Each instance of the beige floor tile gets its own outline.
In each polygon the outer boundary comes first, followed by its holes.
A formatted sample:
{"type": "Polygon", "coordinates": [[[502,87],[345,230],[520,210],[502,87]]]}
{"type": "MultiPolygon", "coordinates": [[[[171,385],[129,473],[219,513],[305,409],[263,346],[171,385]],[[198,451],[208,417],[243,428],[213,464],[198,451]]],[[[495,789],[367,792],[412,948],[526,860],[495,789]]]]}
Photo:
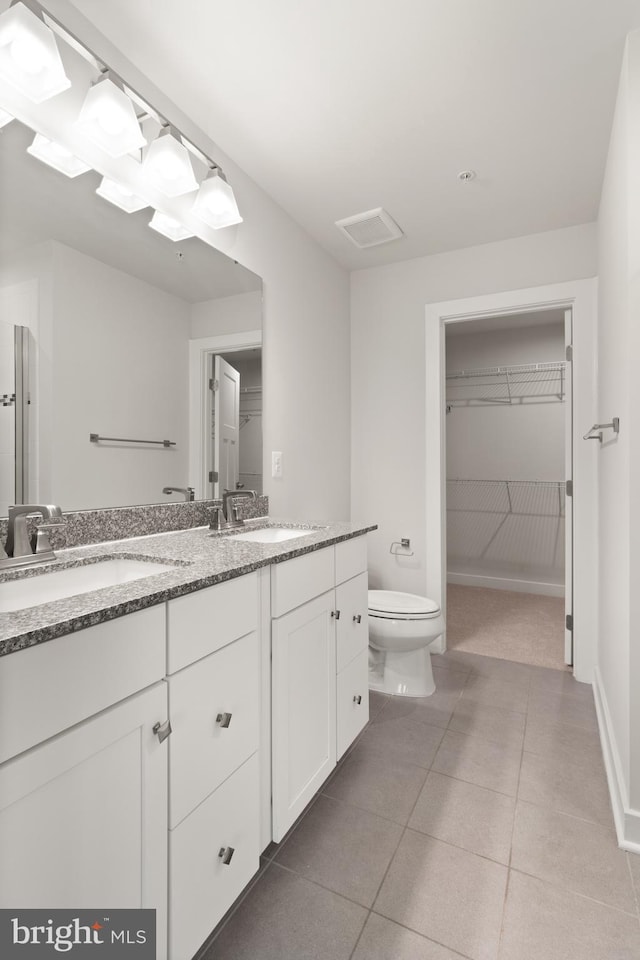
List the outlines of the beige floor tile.
{"type": "Polygon", "coordinates": [[[391,719],[406,718],[422,723],[430,724],[442,728],[447,728],[460,694],[442,693],[437,691],[427,698],[392,697],[382,711],[374,718],[374,722],[386,722],[391,719]]]}
{"type": "Polygon", "coordinates": [[[256,884],[219,934],[202,960],[304,960],[349,960],[366,918],[367,910],[275,865],[271,865],[260,882],[256,884]]]}
{"type": "Polygon", "coordinates": [[[383,877],[400,840],[403,828],[397,824],[336,800],[321,796],[275,857],[275,862],[317,883],[367,907],[372,905],[383,877]]]}
{"type": "Polygon", "coordinates": [[[432,771],[428,775],[409,822],[411,828],[434,837],[504,864],[508,865],[515,804],[515,800],[482,787],[441,775],[432,771]]]}
{"type": "Polygon", "coordinates": [[[460,960],[460,955],[410,930],[373,913],[368,919],[352,960],[460,960]]]}
{"type": "Polygon", "coordinates": [[[521,757],[521,752],[497,743],[474,736],[468,736],[447,730],[432,765],[434,771],[494,790],[512,797],[516,795],[521,757]]]}
{"type": "Polygon", "coordinates": [[[462,694],[462,700],[470,700],[480,703],[484,703],[498,708],[526,714],[528,702],[528,685],[519,681],[515,682],[498,677],[472,677],[468,681],[462,694]]]}
{"type": "Polygon", "coordinates": [[[570,696],[548,691],[532,690],[530,694],[528,714],[533,719],[543,719],[548,722],[564,723],[579,726],[597,732],[597,718],[593,701],[583,697],[570,696]]]}
{"type": "Polygon", "coordinates": [[[525,719],[524,714],[506,710],[473,700],[462,698],[456,705],[449,725],[449,729],[472,736],[479,736],[485,739],[504,744],[516,748],[521,748],[524,739],[525,719]]]}
{"type": "Polygon", "coordinates": [[[628,852],[627,855],[628,864],[632,878],[634,886],[636,898],[636,904],[640,913],[640,854],[637,854],[628,852]]]}
{"type": "Polygon", "coordinates": [[[515,869],[551,883],[630,913],[636,913],[636,903],[625,853],[618,848],[614,831],[610,828],[580,820],[558,812],[519,801],[516,812],[511,865],[515,869]]]}
{"type": "Polygon", "coordinates": [[[374,911],[475,960],[496,960],[507,873],[506,867],[413,831],[407,830],[391,865],[374,906],[374,911]]]}
{"type": "Polygon", "coordinates": [[[637,960],[640,955],[640,926],[637,919],[619,911],[511,870],[510,875],[499,960],[637,960]]]}
{"type": "Polygon", "coordinates": [[[465,686],[469,672],[442,668],[436,665],[432,665],[432,669],[437,693],[460,694],[465,686]]]}
{"type": "Polygon", "coordinates": [[[361,750],[357,745],[349,758],[323,788],[323,794],[354,805],[370,812],[405,825],[425,781],[426,769],[393,756],[384,758],[371,751],[361,750]]]}
{"type": "Polygon", "coordinates": [[[360,749],[398,758],[425,768],[429,768],[445,732],[443,728],[414,721],[409,718],[402,717],[383,721],[384,710],[375,723],[371,723],[364,732],[358,743],[360,749]]]}
{"type": "Polygon", "coordinates": [[[609,827],[613,824],[612,814],[604,769],[593,764],[582,761],[571,762],[554,756],[540,756],[525,752],[523,756],[518,795],[519,799],[555,810],[609,827]]]}
{"type": "Polygon", "coordinates": [[[531,692],[544,691],[559,693],[565,695],[576,696],[593,702],[593,689],[591,685],[577,681],[573,676],[571,669],[561,670],[538,668],[531,672],[531,692]]]}
{"type": "Polygon", "coordinates": [[[539,716],[529,716],[527,720],[524,743],[524,749],[530,753],[552,757],[570,762],[591,763],[599,769],[604,768],[598,731],[593,729],[555,721],[539,716]]]}

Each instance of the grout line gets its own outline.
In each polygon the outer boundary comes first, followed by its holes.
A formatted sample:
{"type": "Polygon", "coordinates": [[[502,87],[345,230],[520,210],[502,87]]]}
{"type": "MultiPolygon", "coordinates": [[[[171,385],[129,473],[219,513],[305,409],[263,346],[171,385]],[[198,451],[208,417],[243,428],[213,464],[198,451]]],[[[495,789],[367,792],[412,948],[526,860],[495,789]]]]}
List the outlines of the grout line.
{"type": "Polygon", "coordinates": [[[638,916],[635,912],[631,913],[621,908],[611,904],[575,890],[571,887],[561,886],[549,880],[527,872],[521,869],[511,867],[510,872],[522,875],[541,883],[554,890],[571,895],[614,911],[632,919],[638,920],[638,916]]]}
{"type": "Polygon", "coordinates": [[[637,886],[631,865],[631,856],[639,856],[628,851],[627,851],[625,853],[628,871],[631,881],[632,892],[633,892],[636,905],[636,911],[640,920],[640,886],[637,886]]]}

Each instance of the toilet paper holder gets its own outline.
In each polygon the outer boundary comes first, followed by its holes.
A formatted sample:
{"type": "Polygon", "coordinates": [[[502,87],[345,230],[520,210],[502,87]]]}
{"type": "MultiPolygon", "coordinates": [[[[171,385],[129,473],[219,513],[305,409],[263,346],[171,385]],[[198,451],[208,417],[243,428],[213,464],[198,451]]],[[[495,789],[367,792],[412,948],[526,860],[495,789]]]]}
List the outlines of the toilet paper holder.
{"type": "Polygon", "coordinates": [[[390,549],[390,554],[401,556],[414,556],[414,551],[410,549],[410,538],[402,538],[401,540],[392,542],[390,549]],[[395,548],[401,548],[399,549],[393,549],[395,548]]]}

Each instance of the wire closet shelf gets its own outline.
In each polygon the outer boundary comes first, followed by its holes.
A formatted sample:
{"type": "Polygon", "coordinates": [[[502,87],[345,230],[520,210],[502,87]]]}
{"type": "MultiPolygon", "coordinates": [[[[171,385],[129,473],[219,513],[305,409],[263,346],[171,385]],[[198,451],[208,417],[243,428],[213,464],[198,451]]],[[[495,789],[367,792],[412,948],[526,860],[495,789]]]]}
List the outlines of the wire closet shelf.
{"type": "Polygon", "coordinates": [[[447,479],[447,510],[454,511],[476,513],[492,513],[503,515],[538,517],[565,517],[566,485],[564,481],[496,480],[462,479],[447,479]]]}
{"type": "Polygon", "coordinates": [[[499,366],[455,371],[446,375],[446,395],[447,413],[452,407],[490,404],[505,404],[510,405],[528,402],[561,402],[565,400],[566,392],[566,361],[499,366]]]}

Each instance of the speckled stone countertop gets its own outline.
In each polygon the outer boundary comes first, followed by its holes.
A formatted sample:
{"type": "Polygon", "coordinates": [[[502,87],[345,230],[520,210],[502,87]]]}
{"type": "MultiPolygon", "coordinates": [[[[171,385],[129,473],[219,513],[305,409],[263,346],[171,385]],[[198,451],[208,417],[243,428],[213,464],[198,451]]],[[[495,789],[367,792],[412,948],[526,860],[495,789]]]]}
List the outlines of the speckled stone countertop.
{"type": "Polygon", "coordinates": [[[281,562],[374,530],[377,526],[346,522],[308,524],[270,519],[246,521],[241,530],[213,533],[206,527],[108,542],[58,551],[56,561],[26,570],[4,571],[0,574],[0,584],[40,576],[70,567],[81,566],[109,558],[129,557],[172,564],[175,569],[117,585],[10,612],[0,612],[0,657],[5,655],[192,592],[250,572],[271,564],[281,562]],[[280,543],[261,543],[233,540],[232,534],[265,527],[286,527],[309,530],[308,534],[280,543]]]}

